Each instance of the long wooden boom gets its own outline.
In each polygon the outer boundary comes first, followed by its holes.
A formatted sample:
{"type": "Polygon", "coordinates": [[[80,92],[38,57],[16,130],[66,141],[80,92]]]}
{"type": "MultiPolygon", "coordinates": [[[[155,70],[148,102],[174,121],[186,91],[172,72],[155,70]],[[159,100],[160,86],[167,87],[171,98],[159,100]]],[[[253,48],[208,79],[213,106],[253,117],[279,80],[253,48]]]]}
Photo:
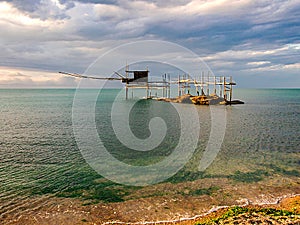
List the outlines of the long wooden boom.
{"type": "Polygon", "coordinates": [[[96,79],[103,80],[119,80],[124,81],[122,80],[127,78],[116,78],[110,77],[106,78],[102,77],[88,76],[83,75],[75,73],[61,72],[58,73],[62,74],[75,77],[80,78],[96,79]]]}

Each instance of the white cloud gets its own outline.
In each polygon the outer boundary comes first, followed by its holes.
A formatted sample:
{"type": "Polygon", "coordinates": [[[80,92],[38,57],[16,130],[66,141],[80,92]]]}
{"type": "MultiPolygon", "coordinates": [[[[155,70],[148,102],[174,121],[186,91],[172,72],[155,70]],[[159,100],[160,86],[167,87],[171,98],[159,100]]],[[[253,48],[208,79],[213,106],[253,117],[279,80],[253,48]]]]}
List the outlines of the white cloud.
{"type": "Polygon", "coordinates": [[[296,43],[298,44],[289,44],[286,46],[290,49],[295,50],[300,50],[300,43],[296,43]]]}
{"type": "Polygon", "coordinates": [[[268,61],[258,61],[256,62],[248,62],[247,65],[254,66],[259,66],[267,64],[270,64],[272,62],[268,61]]]}
{"type": "Polygon", "coordinates": [[[124,19],[122,18],[127,18],[131,16],[129,11],[125,9],[120,7],[120,6],[113,5],[97,4],[99,5],[95,5],[93,8],[94,13],[97,19],[109,19],[114,21],[118,21],[124,19]]]}
{"type": "Polygon", "coordinates": [[[48,21],[43,21],[38,18],[32,18],[24,13],[15,8],[10,4],[6,2],[0,2],[0,20],[5,23],[8,24],[19,26],[36,26],[45,27],[49,26],[49,25],[48,21]]]}
{"type": "Polygon", "coordinates": [[[222,52],[218,52],[218,53],[207,56],[202,59],[206,61],[225,59],[254,59],[258,57],[268,57],[277,54],[279,54],[288,50],[288,47],[286,46],[281,46],[280,48],[274,49],[254,50],[230,50],[222,52]]]}
{"type": "Polygon", "coordinates": [[[37,42],[53,40],[59,40],[69,38],[71,39],[71,34],[70,36],[69,30],[66,26],[66,20],[60,19],[59,20],[51,18],[47,19],[43,19],[39,17],[33,17],[29,14],[14,7],[10,4],[6,2],[0,2],[0,24],[1,40],[0,44],[17,43],[37,42]]]}
{"type": "MultiPolygon", "coordinates": [[[[281,64],[271,65],[258,67],[256,68],[245,69],[245,70],[257,72],[262,71],[266,72],[269,71],[269,72],[272,71],[272,72],[277,71],[286,72],[291,71],[300,72],[300,63],[295,63],[293,64],[286,64],[288,65],[281,64]]],[[[284,76],[283,77],[284,79],[284,76]]]]}
{"type": "Polygon", "coordinates": [[[300,68],[300,63],[296,63],[292,64],[284,65],[284,67],[282,68],[287,69],[294,69],[299,70],[300,68]]]}
{"type": "Polygon", "coordinates": [[[254,1],[248,0],[214,0],[210,1],[202,0],[193,0],[193,1],[186,5],[178,8],[179,12],[182,10],[186,13],[195,15],[208,15],[206,14],[214,15],[216,14],[221,15],[219,14],[226,15],[236,15],[237,11],[239,13],[244,12],[248,9],[246,8],[254,1]],[[235,12],[234,14],[232,13],[235,12]]]}
{"type": "Polygon", "coordinates": [[[5,67],[0,67],[0,87],[10,88],[19,86],[26,87],[76,87],[77,85],[76,79],[72,77],[66,77],[58,73],[56,73],[45,71],[34,70],[19,68],[20,69],[5,67]]]}

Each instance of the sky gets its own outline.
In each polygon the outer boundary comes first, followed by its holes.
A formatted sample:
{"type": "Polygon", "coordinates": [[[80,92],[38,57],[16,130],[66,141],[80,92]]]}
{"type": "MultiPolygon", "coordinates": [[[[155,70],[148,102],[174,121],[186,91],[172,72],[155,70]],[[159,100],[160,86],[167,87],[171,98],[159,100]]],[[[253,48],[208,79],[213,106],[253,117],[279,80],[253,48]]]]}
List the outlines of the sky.
{"type": "MultiPolygon", "coordinates": [[[[0,88],[55,87],[77,87],[78,79],[61,75],[57,71],[66,71],[78,73],[84,73],[89,66],[101,55],[120,45],[138,41],[153,40],[172,42],[191,50],[204,60],[215,75],[232,75],[239,87],[260,88],[300,88],[300,0],[166,0],[162,1],[156,0],[110,0],[12,0],[0,2],[0,88]]],[[[126,55],[121,57],[126,65],[126,55]]],[[[109,68],[113,71],[119,68],[109,68]]],[[[175,53],[171,57],[178,57],[175,53]]]]}

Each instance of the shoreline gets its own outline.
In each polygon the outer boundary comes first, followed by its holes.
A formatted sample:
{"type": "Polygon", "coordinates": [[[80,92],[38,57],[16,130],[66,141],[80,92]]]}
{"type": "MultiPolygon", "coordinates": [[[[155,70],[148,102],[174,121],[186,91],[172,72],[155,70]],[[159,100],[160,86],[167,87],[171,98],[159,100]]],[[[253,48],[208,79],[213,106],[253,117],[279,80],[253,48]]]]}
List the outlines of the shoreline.
{"type": "MultiPolygon", "coordinates": [[[[109,225],[113,224],[120,225],[169,225],[173,224],[178,225],[208,224],[215,224],[210,221],[214,221],[218,218],[222,218],[222,214],[223,215],[233,208],[239,207],[243,209],[254,210],[272,209],[277,210],[285,211],[286,210],[292,211],[293,204],[297,204],[297,208],[294,208],[296,213],[295,216],[291,217],[296,222],[288,224],[300,224],[300,194],[292,194],[290,195],[285,195],[279,198],[280,197],[275,198],[273,202],[266,203],[262,201],[256,204],[251,204],[251,200],[247,204],[224,206],[212,207],[211,209],[204,213],[190,217],[178,219],[170,220],[145,221],[133,222],[126,222],[118,220],[114,220],[105,222],[100,218],[92,220],[82,219],[80,220],[75,218],[81,213],[85,212],[77,209],[73,210],[68,209],[62,213],[65,214],[71,214],[73,215],[64,216],[55,212],[47,212],[44,218],[46,220],[40,220],[38,217],[39,213],[25,216],[26,215],[20,215],[19,217],[12,220],[0,220],[4,224],[25,224],[37,224],[41,225],[46,224],[63,224],[70,225],[68,224],[96,225],[100,224],[105,225],[109,225]]],[[[266,215],[259,218],[262,219],[269,219],[266,215]]],[[[234,220],[238,218],[232,217],[229,218],[234,220]]],[[[251,215],[246,218],[252,219],[251,215]]],[[[275,223],[278,224],[286,224],[284,223],[275,223]]],[[[258,217],[256,213],[254,217],[258,217]]],[[[98,210],[101,210],[100,206],[98,210]]],[[[112,207],[111,210],[115,208],[112,207]]]]}
{"type": "Polygon", "coordinates": [[[280,208],[285,199],[297,198],[299,205],[297,205],[300,214],[300,178],[290,177],[283,180],[279,178],[275,178],[255,183],[234,183],[227,179],[206,179],[176,184],[165,183],[154,186],[150,186],[137,191],[122,202],[110,203],[106,203],[102,202],[89,204],[81,199],[75,198],[67,198],[50,196],[43,201],[37,201],[45,196],[38,196],[31,198],[25,203],[26,207],[22,209],[13,211],[0,219],[0,223],[9,224],[30,224],[49,225],[63,224],[67,225],[80,224],[84,225],[99,224],[128,224],[132,225],[153,224],[171,224],[190,225],[207,218],[213,217],[222,213],[234,206],[247,207],[263,207],[280,208]],[[215,190],[210,194],[193,195],[185,194],[186,188],[190,188],[209,187],[215,186],[221,184],[223,185],[222,189],[215,190]],[[167,193],[163,195],[151,195],[152,191],[159,193],[163,190],[167,190],[167,193]],[[179,190],[181,194],[172,193],[179,190]],[[277,187],[269,185],[276,183],[277,187]]]}
{"type": "MultiPolygon", "coordinates": [[[[294,194],[292,195],[285,195],[279,198],[275,198],[274,202],[267,203],[262,201],[261,203],[251,204],[251,200],[247,199],[247,203],[240,205],[221,206],[213,207],[207,212],[202,214],[196,215],[192,217],[188,218],[184,218],[173,220],[157,221],[137,222],[129,223],[131,222],[124,222],[116,221],[106,222],[102,224],[104,225],[108,225],[115,224],[126,225],[124,224],[131,225],[147,225],[162,224],[166,225],[171,224],[179,224],[193,222],[193,224],[197,223],[197,220],[205,218],[215,213],[217,214],[225,209],[225,210],[229,209],[233,207],[239,207],[246,208],[251,207],[272,208],[272,206],[279,206],[282,201],[291,199],[295,198],[299,198],[300,201],[300,194],[294,194]]],[[[298,210],[300,211],[300,204],[298,210]]]]}

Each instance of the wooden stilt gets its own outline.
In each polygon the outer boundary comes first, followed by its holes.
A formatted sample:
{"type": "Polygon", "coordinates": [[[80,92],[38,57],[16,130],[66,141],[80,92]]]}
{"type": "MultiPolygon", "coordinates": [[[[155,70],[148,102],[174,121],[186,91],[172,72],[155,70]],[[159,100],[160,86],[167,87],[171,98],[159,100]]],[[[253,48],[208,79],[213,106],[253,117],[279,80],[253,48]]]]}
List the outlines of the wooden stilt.
{"type": "Polygon", "coordinates": [[[214,93],[216,96],[216,77],[214,75],[214,93]]]}
{"type": "Polygon", "coordinates": [[[233,83],[232,76],[230,76],[230,105],[232,101],[232,85],[233,83]]]}
{"type": "Polygon", "coordinates": [[[223,80],[224,84],[223,82],[224,97],[225,101],[227,101],[227,96],[226,83],[226,79],[224,75],[223,80]]]}
{"type": "Polygon", "coordinates": [[[207,88],[206,92],[207,91],[206,93],[207,97],[210,93],[209,92],[209,77],[210,73],[208,70],[207,83],[206,81],[207,85],[206,83],[207,87],[206,90],[207,88]]]}

